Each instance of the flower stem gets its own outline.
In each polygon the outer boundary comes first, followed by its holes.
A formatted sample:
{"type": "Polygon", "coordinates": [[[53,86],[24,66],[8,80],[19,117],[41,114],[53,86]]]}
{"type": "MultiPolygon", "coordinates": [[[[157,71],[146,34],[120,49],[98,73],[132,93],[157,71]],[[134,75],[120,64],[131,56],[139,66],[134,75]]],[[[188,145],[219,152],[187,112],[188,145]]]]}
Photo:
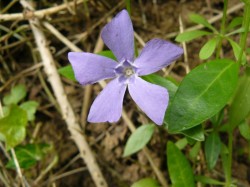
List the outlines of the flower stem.
{"type": "Polygon", "coordinates": [[[216,57],[217,59],[219,58],[222,46],[222,42],[225,34],[225,26],[227,14],[228,2],[228,0],[224,0],[224,4],[223,13],[222,21],[220,31],[220,35],[217,49],[216,57]]]}
{"type": "Polygon", "coordinates": [[[244,48],[245,50],[247,38],[249,30],[250,22],[250,3],[248,3],[250,2],[246,3],[244,11],[243,21],[242,26],[244,28],[244,32],[241,34],[240,41],[240,52],[238,58],[238,62],[240,63],[242,59],[244,48]]]}

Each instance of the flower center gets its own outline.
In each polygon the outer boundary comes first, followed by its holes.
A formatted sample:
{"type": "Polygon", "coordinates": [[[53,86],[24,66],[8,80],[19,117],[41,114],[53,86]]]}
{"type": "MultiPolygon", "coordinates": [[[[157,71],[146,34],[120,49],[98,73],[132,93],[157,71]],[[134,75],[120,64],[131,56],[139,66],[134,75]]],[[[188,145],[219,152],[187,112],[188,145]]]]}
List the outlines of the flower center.
{"type": "Polygon", "coordinates": [[[132,64],[133,63],[127,60],[123,60],[125,61],[120,62],[118,66],[115,68],[115,72],[118,77],[119,77],[119,81],[126,84],[132,82],[133,82],[134,78],[135,73],[136,75],[136,70],[137,68],[132,64]]]}
{"type": "Polygon", "coordinates": [[[134,74],[134,69],[133,71],[132,67],[126,67],[124,71],[125,76],[128,77],[129,77],[134,74]]]}

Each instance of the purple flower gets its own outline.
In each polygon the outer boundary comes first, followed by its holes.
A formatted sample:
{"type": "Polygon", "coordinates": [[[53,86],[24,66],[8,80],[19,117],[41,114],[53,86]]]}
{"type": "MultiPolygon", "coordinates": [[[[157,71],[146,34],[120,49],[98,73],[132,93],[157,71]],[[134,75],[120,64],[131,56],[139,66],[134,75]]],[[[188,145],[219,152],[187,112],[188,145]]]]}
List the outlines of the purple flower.
{"type": "Polygon", "coordinates": [[[168,91],[163,87],[149,83],[140,78],[139,76],[150,74],[159,70],[168,65],[179,57],[183,52],[182,48],[161,39],[154,39],[149,41],[145,46],[138,57],[139,58],[134,59],[134,43],[133,28],[131,20],[126,10],[122,10],[114,19],[103,28],[101,35],[104,42],[117,58],[118,63],[112,59],[90,53],[82,52],[71,52],[67,55],[71,63],[77,80],[78,80],[81,85],[92,84],[104,79],[114,78],[96,98],[91,107],[88,117],[88,121],[93,123],[104,122],[117,122],[121,116],[123,99],[127,87],[130,94],[133,99],[141,109],[153,121],[157,124],[162,125],[169,98],[168,91]]]}

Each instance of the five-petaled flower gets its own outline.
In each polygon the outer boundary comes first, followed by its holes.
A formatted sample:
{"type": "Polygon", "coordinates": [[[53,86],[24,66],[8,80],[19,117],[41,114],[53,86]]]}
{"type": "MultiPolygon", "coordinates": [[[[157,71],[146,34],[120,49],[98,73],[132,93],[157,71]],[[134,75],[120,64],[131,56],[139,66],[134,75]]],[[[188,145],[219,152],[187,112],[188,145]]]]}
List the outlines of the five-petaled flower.
{"type": "Polygon", "coordinates": [[[127,87],[132,98],[146,115],[154,122],[159,125],[162,125],[169,98],[168,91],[163,87],[149,83],[140,78],[139,76],[150,74],[159,70],[168,65],[179,57],[183,53],[183,49],[169,42],[159,39],[150,40],[145,46],[138,57],[134,60],[134,43],[133,28],[131,20],[126,10],[123,10],[105,26],[102,31],[101,36],[104,42],[107,46],[114,54],[118,62],[106,57],[84,52],[71,52],[67,55],[71,63],[77,80],[78,80],[81,85],[92,84],[104,79],[113,78],[95,100],[92,105],[88,117],[88,121],[96,123],[101,122],[117,122],[121,116],[123,99],[127,87]]]}

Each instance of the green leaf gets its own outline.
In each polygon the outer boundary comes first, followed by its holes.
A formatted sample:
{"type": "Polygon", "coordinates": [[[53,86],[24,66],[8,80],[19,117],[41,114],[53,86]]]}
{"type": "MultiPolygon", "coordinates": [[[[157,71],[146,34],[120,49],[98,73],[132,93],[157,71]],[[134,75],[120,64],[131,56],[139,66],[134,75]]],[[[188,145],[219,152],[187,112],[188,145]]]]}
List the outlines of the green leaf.
{"type": "Polygon", "coordinates": [[[24,140],[26,134],[26,130],[25,128],[27,124],[27,115],[25,111],[19,107],[15,105],[13,105],[10,107],[10,111],[8,115],[0,119],[0,133],[4,138],[6,145],[7,150],[14,147],[19,144],[24,140]]]}
{"type": "Polygon", "coordinates": [[[171,81],[166,78],[160,76],[155,74],[149,74],[151,75],[143,76],[143,79],[154,84],[156,84],[160,86],[164,87],[168,90],[169,94],[170,100],[172,99],[177,90],[178,86],[171,81]]]}
{"type": "Polygon", "coordinates": [[[214,52],[218,42],[218,37],[215,37],[211,39],[207,42],[205,44],[201,49],[199,53],[199,55],[200,59],[204,60],[209,58],[214,52]]]}
{"type": "Polygon", "coordinates": [[[27,90],[26,92],[26,87],[24,85],[20,84],[12,88],[10,94],[6,95],[3,99],[4,106],[5,105],[17,104],[26,96],[27,90]]]}
{"type": "Polygon", "coordinates": [[[0,116],[0,118],[1,118],[9,114],[10,110],[10,106],[3,106],[2,108],[3,112],[3,116],[0,116]]]}
{"type": "Polygon", "coordinates": [[[245,138],[245,139],[250,141],[250,128],[249,124],[245,121],[239,125],[240,134],[245,138]]]}
{"type": "Polygon", "coordinates": [[[188,143],[187,138],[184,137],[184,138],[178,140],[175,144],[177,147],[177,148],[181,150],[185,148],[188,143]]]}
{"type": "Polygon", "coordinates": [[[27,112],[27,116],[29,121],[33,121],[35,119],[35,115],[34,115],[37,109],[37,107],[40,105],[35,101],[28,101],[23,103],[20,105],[20,109],[21,108],[27,112]]]}
{"type": "Polygon", "coordinates": [[[222,182],[219,181],[206,176],[204,176],[198,175],[200,176],[195,176],[195,180],[200,182],[204,184],[219,185],[225,186],[225,184],[226,183],[222,182]]]}
{"type": "Polygon", "coordinates": [[[179,132],[190,138],[197,141],[204,141],[205,137],[204,136],[204,132],[202,126],[203,125],[197,125],[199,126],[195,126],[195,127],[179,132]]]}
{"type": "Polygon", "coordinates": [[[250,48],[247,48],[246,51],[246,53],[250,54],[250,48]]]}
{"type": "MultiPolygon", "coordinates": [[[[76,81],[76,80],[73,69],[71,65],[68,65],[63,67],[59,69],[58,70],[59,74],[60,74],[70,80],[75,81],[76,81]]],[[[96,54],[110,58],[114,60],[116,60],[116,58],[112,52],[113,51],[107,50],[106,51],[102,51],[96,54]]]]}
{"type": "Polygon", "coordinates": [[[150,140],[153,134],[155,127],[153,124],[148,124],[150,125],[143,125],[136,129],[136,131],[132,133],[132,134],[129,138],[126,144],[123,156],[128,156],[134,153],[135,153],[143,148],[150,140]]]}
{"type": "Polygon", "coordinates": [[[247,117],[250,112],[250,68],[247,68],[245,72],[244,76],[239,79],[238,87],[232,103],[229,110],[229,121],[231,129],[235,128],[238,125],[247,117]]]}
{"type": "Polygon", "coordinates": [[[197,141],[193,139],[188,137],[187,135],[186,138],[188,142],[189,145],[194,145],[197,141]]]}
{"type": "Polygon", "coordinates": [[[250,5],[250,1],[248,0],[240,0],[246,4],[244,5],[250,5]]]}
{"type": "Polygon", "coordinates": [[[199,24],[200,24],[210,29],[215,32],[217,32],[217,31],[205,18],[200,15],[196,14],[191,14],[190,16],[189,14],[189,19],[193,22],[199,24]]]}
{"type": "Polygon", "coordinates": [[[224,118],[224,110],[223,109],[220,111],[215,115],[210,118],[211,123],[213,124],[214,128],[216,128],[220,125],[221,125],[224,118]]]}
{"type": "Polygon", "coordinates": [[[228,25],[227,30],[230,30],[238,26],[241,26],[242,25],[243,17],[237,17],[233,18],[233,19],[228,25]]]}
{"type": "Polygon", "coordinates": [[[167,147],[167,159],[168,169],[170,177],[173,187],[194,187],[195,185],[194,181],[194,177],[192,169],[189,162],[179,149],[177,148],[173,142],[169,141],[168,140],[167,147]]]}
{"type": "MultiPolygon", "coordinates": [[[[17,146],[15,149],[15,153],[18,161],[21,168],[26,169],[28,169],[35,165],[37,162],[44,158],[47,153],[51,150],[51,146],[47,144],[41,143],[39,144],[28,144],[24,146],[17,146]]],[[[9,168],[15,169],[16,168],[15,165],[13,158],[7,163],[6,167],[9,168]]]]}
{"type": "Polygon", "coordinates": [[[63,67],[59,69],[58,70],[59,74],[60,74],[70,80],[75,81],[76,81],[76,80],[73,69],[71,65],[68,65],[63,67]]]}
{"type": "Polygon", "coordinates": [[[210,35],[213,33],[201,30],[195,30],[193,31],[189,31],[178,34],[175,40],[175,41],[180,42],[187,42],[200,37],[206,35],[210,35]]]}
{"type": "Polygon", "coordinates": [[[104,50],[104,51],[99,52],[96,54],[110,58],[116,61],[118,60],[116,58],[112,51],[108,50],[104,50]]]}
{"type": "Polygon", "coordinates": [[[219,59],[221,60],[216,60],[206,63],[201,64],[190,72],[182,81],[172,101],[172,104],[169,106],[167,114],[164,121],[167,125],[170,133],[178,132],[189,129],[200,124],[204,121],[208,119],[220,111],[224,107],[231,96],[234,92],[237,83],[238,75],[238,65],[231,60],[223,59],[219,59]]]}
{"type": "Polygon", "coordinates": [[[233,30],[233,31],[226,34],[225,36],[228,37],[232,35],[241,33],[245,32],[245,29],[243,28],[239,28],[235,30],[233,30]]]}
{"type": "Polygon", "coordinates": [[[189,153],[190,158],[194,161],[197,159],[197,156],[201,148],[201,142],[196,142],[194,146],[192,148],[189,153]]]}
{"type": "Polygon", "coordinates": [[[131,187],[160,187],[160,185],[157,180],[150,178],[146,178],[142,179],[134,183],[131,187]]]}
{"type": "Polygon", "coordinates": [[[210,134],[205,141],[205,156],[207,161],[208,167],[209,169],[213,169],[216,164],[219,155],[221,150],[221,146],[222,146],[220,138],[218,134],[213,132],[213,133],[210,134]]]}
{"type": "MultiPolygon", "coordinates": [[[[227,39],[231,45],[234,53],[234,55],[236,59],[237,61],[240,53],[240,46],[235,42],[229,38],[227,38],[227,39]]],[[[243,52],[242,58],[240,63],[243,64],[247,63],[246,62],[246,54],[243,52]]]]}

